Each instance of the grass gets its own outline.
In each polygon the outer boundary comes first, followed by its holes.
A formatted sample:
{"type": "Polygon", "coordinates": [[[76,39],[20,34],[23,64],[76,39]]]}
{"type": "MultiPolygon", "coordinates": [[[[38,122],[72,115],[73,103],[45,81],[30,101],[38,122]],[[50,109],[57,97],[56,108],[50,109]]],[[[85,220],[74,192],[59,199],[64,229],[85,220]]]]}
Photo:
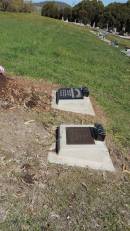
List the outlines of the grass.
{"type": "Polygon", "coordinates": [[[127,147],[130,145],[130,132],[128,124],[130,124],[130,93],[129,89],[130,85],[130,59],[121,55],[119,50],[111,47],[99,40],[85,29],[71,25],[66,25],[62,22],[32,14],[28,15],[22,14],[8,14],[0,13],[0,28],[1,32],[0,41],[1,48],[0,57],[0,62],[6,69],[10,73],[19,75],[30,76],[34,78],[43,78],[60,83],[66,86],[75,86],[84,85],[90,87],[91,93],[103,107],[111,121],[109,126],[109,130],[120,143],[127,147]]]}
{"type": "Polygon", "coordinates": [[[10,210],[10,214],[5,223],[1,224],[1,230],[4,231],[63,231],[67,230],[70,231],[97,231],[95,230],[104,231],[129,231],[128,222],[128,218],[129,216],[127,211],[128,207],[128,185],[129,181],[124,176],[115,178],[114,174],[102,175],[102,173],[95,174],[95,172],[86,172],[86,170],[73,169],[69,168],[64,170],[52,168],[53,177],[47,177],[47,183],[43,190],[40,185],[30,186],[28,192],[28,196],[21,198],[11,198],[9,202],[13,205],[10,210]]]}
{"type": "MultiPolygon", "coordinates": [[[[37,156],[37,150],[32,150],[30,144],[28,153],[22,153],[20,158],[16,153],[3,151],[0,146],[0,179],[1,195],[0,219],[7,210],[7,216],[5,221],[0,224],[1,231],[71,231],[129,231],[129,175],[122,173],[113,174],[82,169],[50,166],[43,165],[44,155],[47,154],[47,141],[45,140],[42,147],[42,156],[37,156]],[[22,179],[23,169],[20,167],[24,164],[29,164],[30,168],[36,179],[34,184],[26,184],[22,179]]],[[[18,75],[29,76],[37,79],[44,78],[50,81],[62,84],[66,86],[74,86],[83,85],[88,86],[91,90],[91,94],[102,107],[107,114],[107,129],[109,134],[112,134],[120,148],[120,144],[127,149],[130,147],[130,132],[129,128],[130,120],[130,59],[121,55],[119,49],[113,48],[99,40],[86,29],[36,15],[32,14],[16,14],[0,13],[0,29],[1,33],[0,40],[1,49],[0,54],[0,64],[5,66],[6,70],[13,75],[18,75]]],[[[41,113],[37,114],[34,119],[39,121],[52,132],[47,139],[50,143],[50,137],[55,138],[51,127],[57,124],[71,122],[79,123],[83,120],[78,114],[74,118],[66,113],[63,117],[63,113],[57,112],[41,113]]],[[[16,124],[16,114],[12,112],[12,115],[16,124]]]]}

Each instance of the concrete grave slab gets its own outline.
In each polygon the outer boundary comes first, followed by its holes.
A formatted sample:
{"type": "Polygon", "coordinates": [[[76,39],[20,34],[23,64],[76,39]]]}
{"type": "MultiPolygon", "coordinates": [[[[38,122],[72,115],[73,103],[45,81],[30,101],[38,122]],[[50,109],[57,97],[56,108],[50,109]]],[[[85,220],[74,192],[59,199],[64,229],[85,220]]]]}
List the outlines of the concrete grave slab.
{"type": "Polygon", "coordinates": [[[95,113],[89,97],[85,97],[82,99],[78,99],[72,100],[74,99],[66,100],[59,100],[59,102],[60,103],[56,104],[56,92],[54,89],[52,92],[52,104],[51,102],[52,108],[59,110],[68,111],[76,113],[86,114],[90,115],[95,116],[95,113]]]}
{"type": "MultiPolygon", "coordinates": [[[[91,127],[92,129],[95,125],[61,125],[59,130],[60,134],[59,153],[57,154],[55,150],[55,144],[53,144],[48,155],[48,162],[58,164],[71,166],[84,167],[91,167],[89,168],[100,170],[115,171],[113,164],[109,155],[109,153],[106,145],[104,141],[90,140],[86,145],[85,141],[83,144],[78,144],[80,143],[75,144],[75,139],[77,138],[71,139],[70,138],[71,141],[68,145],[67,138],[67,129],[70,128],[84,128],[86,129],[91,127]]],[[[84,134],[79,134],[79,136],[84,136],[84,134]]]]}

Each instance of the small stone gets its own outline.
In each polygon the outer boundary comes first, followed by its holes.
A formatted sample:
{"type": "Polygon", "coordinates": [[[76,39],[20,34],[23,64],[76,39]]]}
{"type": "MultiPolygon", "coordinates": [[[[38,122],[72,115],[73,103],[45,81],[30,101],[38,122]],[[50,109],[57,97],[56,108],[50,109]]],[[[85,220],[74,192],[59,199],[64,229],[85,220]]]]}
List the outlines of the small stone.
{"type": "Polygon", "coordinates": [[[0,100],[0,107],[4,109],[8,109],[11,105],[8,101],[2,100],[0,100]]]}
{"type": "Polygon", "coordinates": [[[6,210],[0,207],[0,223],[4,222],[6,218],[7,212],[6,210]]]}
{"type": "Polygon", "coordinates": [[[60,216],[54,212],[51,212],[50,214],[50,218],[60,218],[60,216]]]}

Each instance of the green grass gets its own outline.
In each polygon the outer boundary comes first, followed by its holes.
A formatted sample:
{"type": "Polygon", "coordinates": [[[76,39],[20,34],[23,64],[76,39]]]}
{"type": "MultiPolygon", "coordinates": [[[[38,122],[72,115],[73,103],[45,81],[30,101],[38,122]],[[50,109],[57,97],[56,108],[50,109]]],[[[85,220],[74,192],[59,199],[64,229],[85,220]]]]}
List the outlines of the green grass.
{"type": "Polygon", "coordinates": [[[0,40],[0,64],[4,66],[10,74],[29,76],[35,78],[43,78],[68,86],[79,86],[84,85],[90,87],[91,93],[102,106],[110,119],[110,124],[108,125],[108,129],[114,136],[116,140],[117,140],[126,147],[130,146],[130,128],[129,130],[130,119],[130,59],[122,55],[118,49],[111,47],[99,40],[86,29],[71,25],[66,24],[55,20],[46,18],[36,15],[15,14],[1,13],[0,16],[0,29],[1,33],[0,40]]]}

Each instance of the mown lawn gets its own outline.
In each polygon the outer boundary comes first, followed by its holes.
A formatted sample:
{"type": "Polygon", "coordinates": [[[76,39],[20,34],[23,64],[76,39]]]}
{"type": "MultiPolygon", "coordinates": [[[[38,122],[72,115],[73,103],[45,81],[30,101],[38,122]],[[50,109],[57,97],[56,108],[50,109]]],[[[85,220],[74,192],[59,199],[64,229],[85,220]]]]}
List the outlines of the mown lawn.
{"type": "Polygon", "coordinates": [[[0,43],[1,48],[0,55],[0,62],[6,69],[10,73],[20,75],[29,76],[35,78],[45,78],[52,81],[60,83],[66,86],[77,86],[86,85],[91,89],[91,93],[103,107],[107,114],[111,118],[111,122],[109,126],[109,131],[115,135],[113,136],[117,139],[127,148],[130,143],[130,132],[129,128],[130,120],[130,59],[122,55],[119,50],[111,47],[99,40],[86,29],[71,25],[67,25],[59,21],[42,17],[37,15],[13,14],[8,14],[0,13],[0,32],[1,30],[0,43]]]}

